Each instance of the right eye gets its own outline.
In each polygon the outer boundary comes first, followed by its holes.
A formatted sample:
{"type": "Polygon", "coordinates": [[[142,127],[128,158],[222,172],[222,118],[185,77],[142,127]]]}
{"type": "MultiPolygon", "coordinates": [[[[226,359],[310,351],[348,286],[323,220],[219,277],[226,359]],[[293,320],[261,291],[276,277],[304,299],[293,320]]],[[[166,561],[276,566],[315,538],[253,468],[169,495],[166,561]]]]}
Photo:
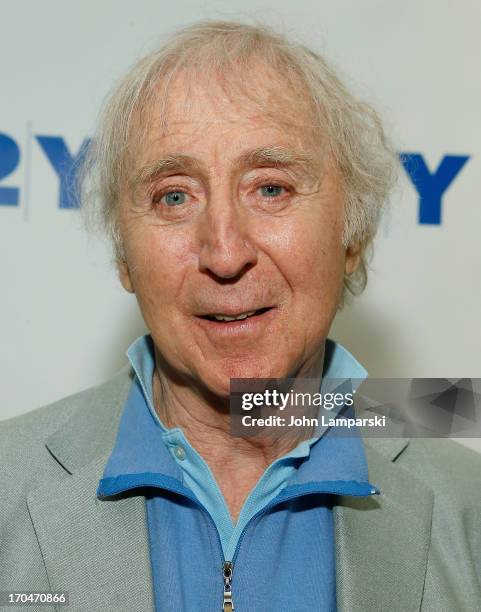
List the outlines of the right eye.
{"type": "Polygon", "coordinates": [[[173,190],[175,191],[170,191],[164,194],[158,201],[170,207],[175,207],[175,206],[184,204],[186,201],[186,193],[182,191],[178,190],[173,190]]]}

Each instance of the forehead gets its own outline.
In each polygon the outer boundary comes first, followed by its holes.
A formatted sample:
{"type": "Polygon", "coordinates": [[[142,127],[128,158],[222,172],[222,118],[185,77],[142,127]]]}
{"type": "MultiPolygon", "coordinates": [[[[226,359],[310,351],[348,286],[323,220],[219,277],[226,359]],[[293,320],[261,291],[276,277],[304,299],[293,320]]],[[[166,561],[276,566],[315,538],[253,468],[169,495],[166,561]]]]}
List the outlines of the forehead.
{"type": "Polygon", "coordinates": [[[297,89],[267,66],[256,64],[250,70],[240,69],[229,74],[197,71],[192,69],[181,71],[170,82],[160,81],[150,103],[143,112],[136,149],[136,161],[150,159],[173,148],[190,148],[205,149],[215,142],[233,153],[238,149],[260,145],[271,146],[282,145],[303,149],[320,149],[321,134],[314,128],[313,111],[299,87],[297,89]]]}
{"type": "Polygon", "coordinates": [[[239,68],[230,74],[210,71],[204,74],[195,73],[192,69],[181,71],[169,85],[159,84],[158,93],[165,96],[166,122],[181,122],[191,115],[202,114],[211,119],[221,116],[233,120],[239,117],[254,119],[261,116],[282,123],[308,123],[308,118],[302,111],[303,97],[294,92],[288,82],[266,65],[254,63],[250,70],[239,68]]]}

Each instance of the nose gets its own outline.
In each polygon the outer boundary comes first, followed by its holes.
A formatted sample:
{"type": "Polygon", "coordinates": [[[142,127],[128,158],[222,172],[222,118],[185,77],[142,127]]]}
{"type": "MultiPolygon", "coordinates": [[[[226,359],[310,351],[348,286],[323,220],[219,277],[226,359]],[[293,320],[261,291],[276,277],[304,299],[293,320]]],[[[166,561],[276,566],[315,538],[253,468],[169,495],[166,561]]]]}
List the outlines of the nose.
{"type": "Polygon", "coordinates": [[[199,270],[210,274],[219,279],[225,280],[239,277],[248,269],[257,264],[257,251],[249,235],[248,225],[245,211],[240,210],[236,203],[225,197],[216,200],[212,199],[204,210],[199,230],[200,245],[199,256],[199,270]]]}

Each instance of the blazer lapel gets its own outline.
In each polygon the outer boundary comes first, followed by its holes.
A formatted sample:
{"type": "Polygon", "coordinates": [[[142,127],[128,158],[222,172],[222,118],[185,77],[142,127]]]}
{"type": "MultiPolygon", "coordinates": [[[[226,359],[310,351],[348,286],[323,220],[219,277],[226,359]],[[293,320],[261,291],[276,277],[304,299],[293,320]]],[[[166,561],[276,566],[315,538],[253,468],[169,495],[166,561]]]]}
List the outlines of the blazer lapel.
{"type": "Polygon", "coordinates": [[[343,612],[350,612],[370,610],[402,610],[408,612],[420,610],[430,537],[433,492],[394,462],[407,445],[408,440],[387,440],[365,439],[365,443],[369,469],[369,480],[380,488],[382,494],[368,498],[340,498],[334,509],[338,609],[343,612]]]}
{"type": "Polygon", "coordinates": [[[65,471],[58,480],[43,483],[27,496],[27,503],[46,567],[51,589],[70,592],[70,609],[76,611],[103,612],[107,610],[127,610],[142,612],[154,609],[152,580],[146,514],[145,496],[138,495],[106,500],[97,500],[96,489],[114,443],[120,417],[130,385],[130,379],[125,371],[108,387],[101,387],[75,411],[69,420],[47,440],[46,447],[65,471]]]}

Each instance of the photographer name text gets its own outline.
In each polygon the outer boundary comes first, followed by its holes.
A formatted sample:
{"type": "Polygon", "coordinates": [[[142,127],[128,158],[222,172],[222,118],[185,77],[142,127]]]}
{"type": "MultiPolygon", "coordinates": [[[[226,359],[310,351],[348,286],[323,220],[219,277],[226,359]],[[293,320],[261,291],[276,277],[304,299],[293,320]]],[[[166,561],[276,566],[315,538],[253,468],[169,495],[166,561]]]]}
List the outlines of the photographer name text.
{"type": "Polygon", "coordinates": [[[370,417],[327,417],[323,415],[319,417],[309,417],[305,416],[297,417],[292,415],[289,419],[276,415],[271,415],[267,417],[254,417],[250,415],[244,415],[241,420],[243,426],[248,427],[345,427],[349,428],[356,427],[386,427],[386,417],[377,415],[370,417]]]}

